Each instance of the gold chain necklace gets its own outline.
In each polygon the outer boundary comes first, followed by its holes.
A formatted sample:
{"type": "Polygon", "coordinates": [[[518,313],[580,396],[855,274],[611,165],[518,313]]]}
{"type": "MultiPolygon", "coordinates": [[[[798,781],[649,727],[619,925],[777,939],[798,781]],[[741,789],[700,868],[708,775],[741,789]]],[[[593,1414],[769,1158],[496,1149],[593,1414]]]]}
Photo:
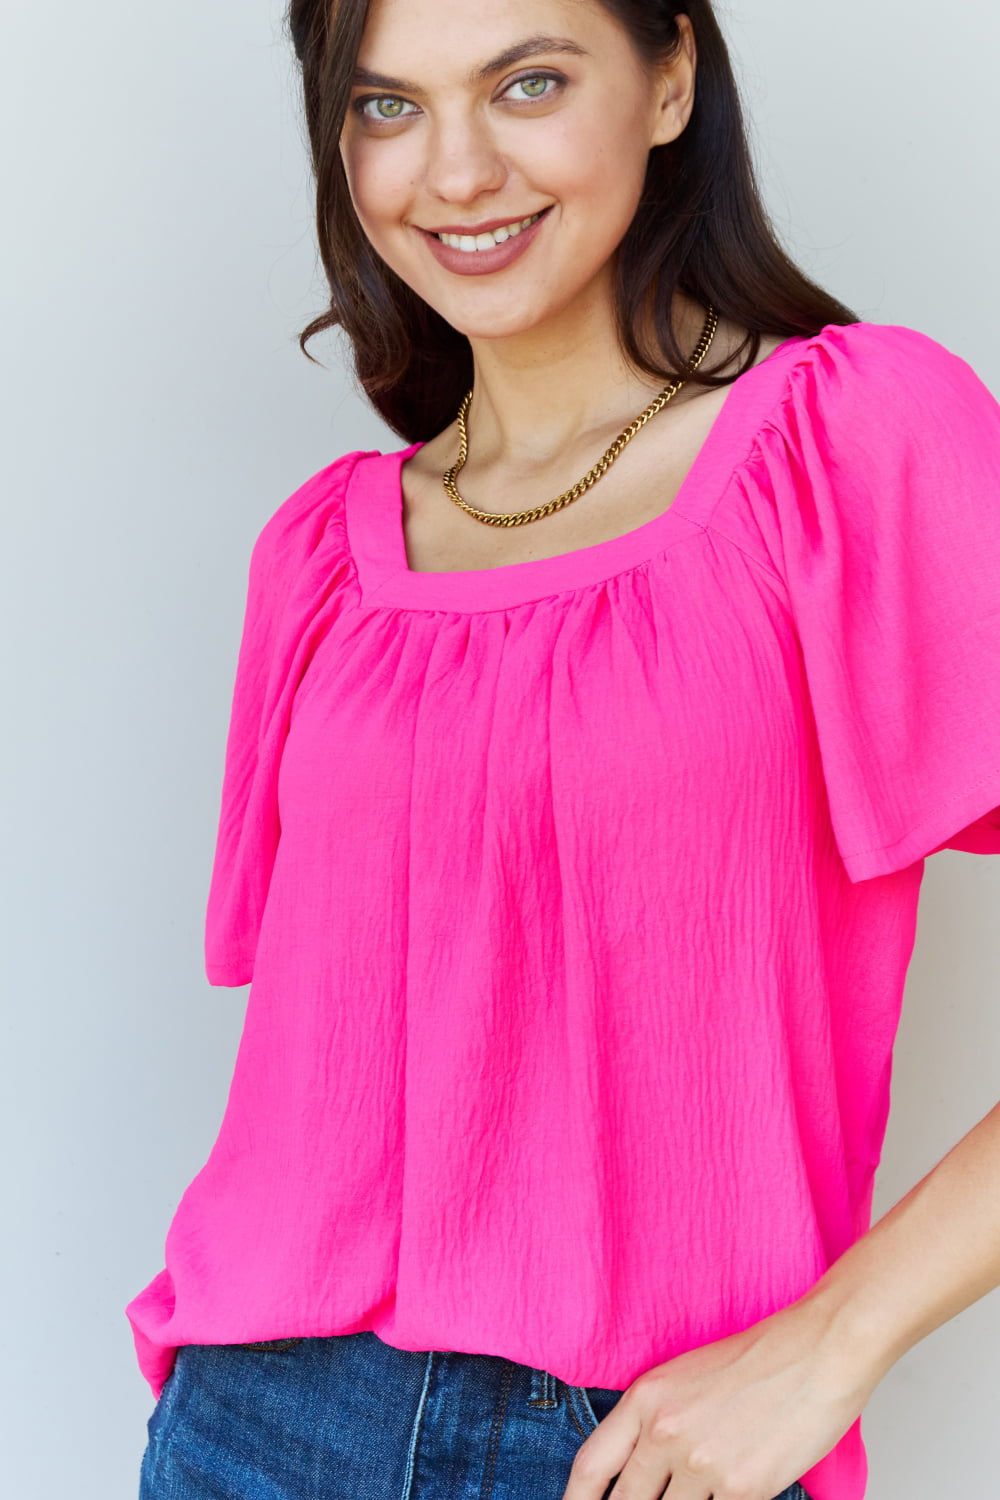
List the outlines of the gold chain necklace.
{"type": "MultiPolygon", "coordinates": [[[[475,519],[489,525],[510,527],[533,521],[562,508],[577,498],[600,479],[639,429],[682,389],[687,382],[675,379],[671,381],[640,415],[619,435],[589,472],[569,489],[556,498],[529,510],[513,513],[496,513],[483,511],[471,506],[460,496],[455,483],[455,477],[467,461],[468,448],[465,418],[473,393],[471,389],[464,398],[457,415],[460,441],[459,460],[443,474],[442,481],[448,497],[475,519]]],[[[714,308],[709,304],[705,326],[691,362],[692,368],[697,369],[708,353],[718,324],[718,316],[714,308]]]]}

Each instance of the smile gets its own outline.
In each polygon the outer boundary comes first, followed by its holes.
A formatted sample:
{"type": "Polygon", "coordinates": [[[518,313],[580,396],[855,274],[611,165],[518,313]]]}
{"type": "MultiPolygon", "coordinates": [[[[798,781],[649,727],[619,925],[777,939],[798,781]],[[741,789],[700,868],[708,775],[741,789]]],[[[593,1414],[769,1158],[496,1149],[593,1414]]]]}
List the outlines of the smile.
{"type": "Polygon", "coordinates": [[[498,227],[494,230],[471,235],[425,230],[419,231],[432,256],[447,271],[464,278],[480,278],[503,272],[526,256],[552,216],[553,204],[540,212],[498,227]]]}
{"type": "Polygon", "coordinates": [[[466,254],[491,249],[518,235],[541,217],[541,211],[535,214],[488,232],[474,236],[468,235],[442,234],[434,235],[439,241],[466,254]]]}

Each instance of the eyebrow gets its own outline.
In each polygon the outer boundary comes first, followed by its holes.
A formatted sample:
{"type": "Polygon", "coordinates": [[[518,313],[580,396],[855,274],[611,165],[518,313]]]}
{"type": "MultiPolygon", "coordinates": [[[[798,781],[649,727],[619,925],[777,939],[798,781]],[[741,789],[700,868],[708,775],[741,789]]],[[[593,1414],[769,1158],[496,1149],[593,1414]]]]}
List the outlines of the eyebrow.
{"type": "MultiPolygon", "coordinates": [[[[514,44],[469,73],[466,81],[471,86],[528,57],[543,53],[563,53],[581,56],[588,55],[585,49],[570,39],[538,34],[527,38],[514,44]]],[[[352,75],[352,86],[361,85],[418,94],[422,92],[419,86],[406,80],[378,73],[358,66],[352,75]]]]}

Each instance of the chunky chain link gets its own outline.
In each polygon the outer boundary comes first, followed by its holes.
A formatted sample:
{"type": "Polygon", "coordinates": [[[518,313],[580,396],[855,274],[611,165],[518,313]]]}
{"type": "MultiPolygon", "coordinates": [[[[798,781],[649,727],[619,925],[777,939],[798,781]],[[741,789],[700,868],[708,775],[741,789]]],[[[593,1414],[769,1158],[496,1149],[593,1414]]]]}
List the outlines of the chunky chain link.
{"type": "MultiPolygon", "coordinates": [[[[528,510],[514,513],[497,513],[480,510],[468,504],[457,491],[455,479],[467,460],[468,448],[465,418],[474,392],[470,390],[464,398],[457,416],[460,443],[459,458],[442,476],[443,487],[450,499],[472,517],[488,525],[509,527],[524,524],[557,511],[581,496],[601,478],[636,433],[680,391],[687,382],[676,378],[670,382],[638,417],[618,436],[588,473],[570,488],[554,499],[528,510]]],[[[707,355],[718,325],[718,315],[710,304],[702,334],[691,361],[692,368],[696,370],[707,355]]]]}

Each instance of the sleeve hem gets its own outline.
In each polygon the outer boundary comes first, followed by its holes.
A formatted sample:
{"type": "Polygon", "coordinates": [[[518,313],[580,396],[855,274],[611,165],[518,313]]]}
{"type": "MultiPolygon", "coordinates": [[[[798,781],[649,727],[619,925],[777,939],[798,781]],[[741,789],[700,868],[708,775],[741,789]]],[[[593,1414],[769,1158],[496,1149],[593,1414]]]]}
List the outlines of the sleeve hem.
{"type": "Polygon", "coordinates": [[[239,987],[251,982],[253,975],[253,961],[249,959],[240,959],[224,962],[206,962],[205,972],[210,986],[239,987]]]}
{"type": "MultiPolygon", "coordinates": [[[[947,845],[948,840],[973,823],[982,819],[1000,804],[1000,767],[967,788],[964,793],[936,809],[902,838],[889,844],[841,853],[850,881],[855,882],[897,872],[947,845]]],[[[1000,832],[995,852],[1000,853],[1000,832]]]]}

